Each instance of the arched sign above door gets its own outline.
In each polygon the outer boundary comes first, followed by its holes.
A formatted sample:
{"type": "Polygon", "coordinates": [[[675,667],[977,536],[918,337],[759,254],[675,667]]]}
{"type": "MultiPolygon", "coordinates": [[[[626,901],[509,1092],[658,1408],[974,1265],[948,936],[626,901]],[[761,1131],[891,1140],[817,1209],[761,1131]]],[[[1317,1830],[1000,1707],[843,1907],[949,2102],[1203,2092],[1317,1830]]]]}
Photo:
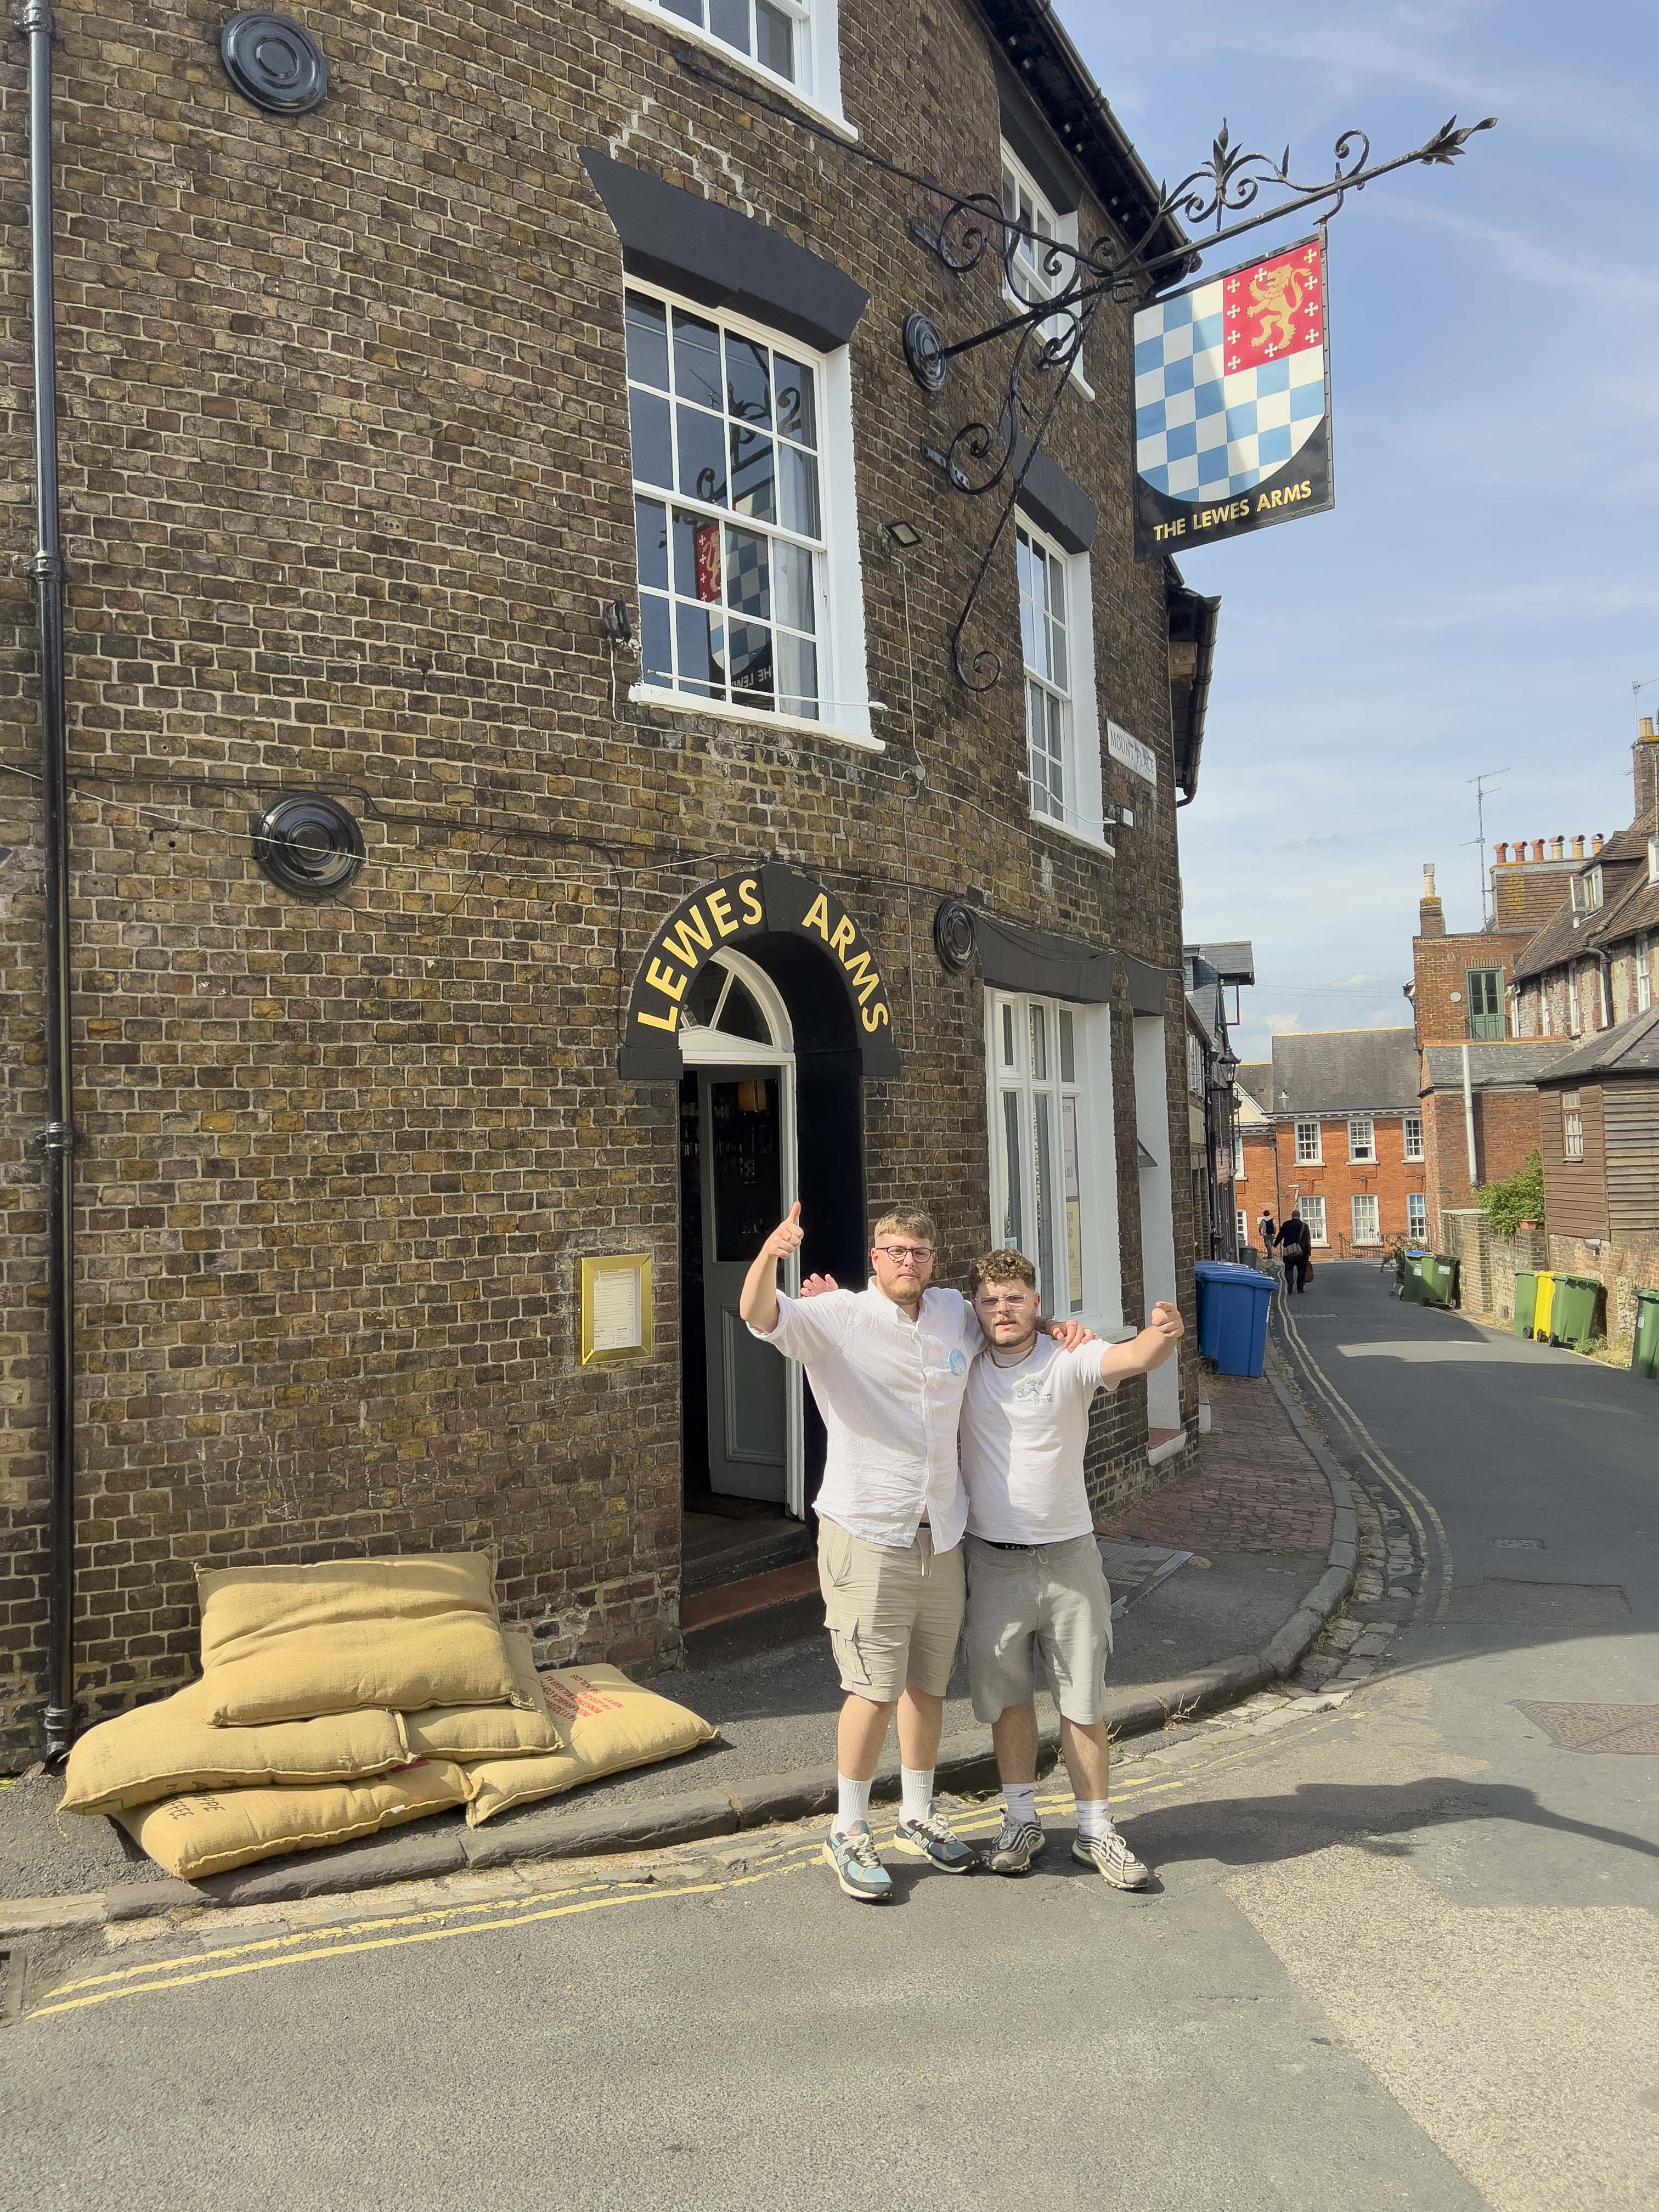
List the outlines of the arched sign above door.
{"type": "Polygon", "coordinates": [[[793,940],[789,951],[810,945],[820,959],[789,958],[784,987],[798,1031],[820,1026],[810,1021],[812,1008],[793,1003],[805,992],[818,989],[838,994],[836,1028],[859,1048],[865,1075],[891,1076],[900,1073],[888,989],[869,943],[842,903],[818,883],[781,865],[770,864],[730,874],[698,889],[679,904],[654,934],[634,980],[617,1071],[625,1080],[678,1080],[683,1070],[678,1033],[687,997],[706,963],[720,949],[740,947],[766,965],[769,940],[793,940]]]}

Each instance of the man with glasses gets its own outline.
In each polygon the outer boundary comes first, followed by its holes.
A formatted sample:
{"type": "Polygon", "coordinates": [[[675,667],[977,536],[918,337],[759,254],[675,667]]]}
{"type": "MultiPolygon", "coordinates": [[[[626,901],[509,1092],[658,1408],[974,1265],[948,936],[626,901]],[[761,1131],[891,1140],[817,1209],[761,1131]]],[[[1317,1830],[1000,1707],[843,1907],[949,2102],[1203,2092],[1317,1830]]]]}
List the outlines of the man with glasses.
{"type": "Polygon", "coordinates": [[[896,1709],[903,1796],[896,1846],[947,1873],[968,1873],[976,1861],[933,1803],[933,1772],[964,1601],[961,1540],[967,1512],[957,1456],[957,1420],[971,1363],[983,1340],[971,1308],[957,1291],[929,1287],[937,1242],[931,1216],[910,1208],[887,1212],[874,1225],[870,1283],[861,1293],[840,1289],[826,1278],[817,1294],[793,1299],[777,1291],[777,1266],[800,1248],[799,1204],[768,1237],[747,1274],[738,1310],[753,1334],[803,1364],[829,1437],[824,1478],[818,1495],[820,1584],[845,1699],[837,1729],[838,1806],[823,1853],[847,1895],[865,1901],[884,1901],[892,1887],[867,1826],[871,1787],[891,1713],[896,1709]]]}
{"type": "Polygon", "coordinates": [[[1173,1304],[1154,1304],[1148,1326],[1128,1342],[1064,1349],[1042,1332],[1035,1267],[1023,1254],[1006,1249],[984,1254],[970,1270],[970,1294],[985,1346],[968,1382],[960,1423],[966,1494],[967,1645],[970,1688],[976,1717],[991,1726],[1006,1811],[989,1861],[994,1872],[1012,1875],[1027,1872],[1046,1842],[1036,1815],[1037,1734],[1033,1659],[1039,1650],[1060,1718],[1060,1749],[1077,1804],[1078,1830],[1072,1854],[1121,1889],[1146,1888],[1152,1876],[1114,1826],[1109,1812],[1104,1668],[1112,1647],[1111,1601],[1096,1538],[1084,1471],[1091,1403],[1097,1390],[1157,1368],[1176,1351],[1184,1327],[1173,1304]]]}

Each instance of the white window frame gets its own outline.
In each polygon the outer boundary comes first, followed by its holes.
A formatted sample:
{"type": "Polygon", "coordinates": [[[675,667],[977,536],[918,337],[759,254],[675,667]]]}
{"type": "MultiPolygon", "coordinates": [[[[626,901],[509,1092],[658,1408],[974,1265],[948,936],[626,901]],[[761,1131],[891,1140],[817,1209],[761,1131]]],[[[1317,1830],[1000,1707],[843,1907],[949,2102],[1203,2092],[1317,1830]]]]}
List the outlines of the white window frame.
{"type": "Polygon", "coordinates": [[[1294,1125],[1294,1145],[1295,1165],[1322,1165],[1322,1126],[1316,1117],[1297,1117],[1294,1125]],[[1308,1143],[1305,1134],[1310,1128],[1312,1132],[1310,1150],[1307,1148],[1308,1143]]]}
{"type": "MultiPolygon", "coordinates": [[[[777,524],[754,524],[732,507],[722,507],[632,474],[632,496],[696,512],[740,529],[750,528],[814,546],[817,572],[815,589],[820,712],[817,717],[672,689],[641,679],[629,689],[629,700],[676,711],[830,737],[866,750],[885,750],[871,726],[853,442],[850,356],[847,347],[823,355],[778,329],[703,303],[629,274],[624,290],[655,301],[742,337],[777,348],[814,370],[818,414],[817,456],[821,537],[812,541],[777,524]]],[[[623,358],[624,386],[630,394],[636,387],[628,377],[623,358]]]]}
{"type": "Polygon", "coordinates": [[[1577,1036],[1583,1033],[1582,1009],[1578,990],[1576,968],[1570,963],[1566,972],[1568,1031],[1571,1036],[1577,1036]]]}
{"type": "Polygon", "coordinates": [[[1032,820],[1048,830],[1068,836],[1110,855],[1115,850],[1105,839],[1093,631],[1091,571],[1087,553],[1071,554],[1022,510],[1017,513],[1016,556],[1022,652],[1022,702],[1025,718],[1028,799],[1032,820]],[[1034,556],[1040,556],[1048,574],[1057,574],[1065,596],[1064,623],[1066,681],[1062,688],[1030,658],[1039,615],[1035,597],[1027,588],[1025,572],[1034,556]],[[1039,777],[1031,737],[1031,689],[1060,703],[1061,721],[1060,791],[1056,806],[1047,776],[1039,777]]]}
{"type": "Polygon", "coordinates": [[[1604,902],[1604,880],[1601,867],[1598,866],[1576,876],[1572,879],[1572,906],[1575,912],[1589,914],[1600,910],[1604,902]]]}
{"type": "MultiPolygon", "coordinates": [[[[842,107],[837,0],[772,0],[779,13],[793,17],[804,27],[806,68],[792,78],[779,72],[708,28],[703,21],[690,21],[659,0],[617,0],[617,4],[716,56],[724,63],[766,85],[786,88],[793,99],[830,123],[836,135],[855,143],[860,135],[846,119],[842,107]]],[[[703,0],[702,14],[708,15],[708,0],[703,0]]]]}
{"type": "Polygon", "coordinates": [[[1659,835],[1648,839],[1648,881],[1650,885],[1659,884],[1659,835]]]}
{"type": "Polygon", "coordinates": [[[988,990],[985,995],[992,1244],[1015,1243],[1037,1265],[1044,1312],[1058,1319],[1081,1318],[1102,1334],[1121,1334],[1122,1326],[1109,1008],[988,990]],[[1051,1182],[1061,1202],[1059,1212],[1051,1212],[1047,1255],[1038,1249],[1037,1135],[1047,1127],[1051,1182]],[[1041,1016],[1048,1056],[1042,1073],[1035,1064],[1033,1014],[1041,1016]],[[1062,1020],[1069,1021],[1073,1057],[1068,1078],[1062,1052],[1062,1020]],[[1018,1158],[1011,1158],[1010,1125],[1017,1133],[1018,1158]]]}
{"type": "Polygon", "coordinates": [[[1347,1129],[1348,1155],[1350,1162],[1358,1164],[1375,1164],[1377,1158],[1375,1118],[1368,1114],[1348,1116],[1347,1129]]]}
{"type": "Polygon", "coordinates": [[[1352,1242],[1357,1245],[1374,1245],[1381,1243],[1380,1200],[1377,1193],[1355,1193],[1351,1194],[1351,1223],[1352,1242]],[[1361,1229],[1362,1217],[1368,1222],[1369,1227],[1361,1229]]]}
{"type": "Polygon", "coordinates": [[[1241,1131],[1235,1130],[1232,1143],[1232,1179],[1235,1183],[1243,1182],[1247,1179],[1243,1135],[1241,1131]]]}
{"type": "Polygon", "coordinates": [[[1635,1011],[1638,1012],[1648,1011],[1652,1004],[1653,954],[1650,941],[1645,935],[1637,940],[1636,955],[1635,1011]]]}
{"type": "Polygon", "coordinates": [[[1562,1092],[1563,1140],[1563,1158],[1567,1161],[1582,1162],[1584,1158],[1584,1139],[1581,1092],[1577,1090],[1562,1092]]]}
{"type": "MultiPolygon", "coordinates": [[[[1030,226],[1038,238],[1049,237],[1055,244],[1077,249],[1080,239],[1078,212],[1063,213],[1057,209],[1006,138],[1000,143],[1001,193],[1004,213],[1024,223],[1027,219],[1021,204],[1029,207],[1030,226]],[[1016,196],[1011,210],[1011,185],[1016,196]]],[[[1018,313],[1068,289],[1074,265],[1067,254],[1064,270],[1052,276],[1041,269],[1042,252],[1035,239],[1027,251],[1024,240],[1014,234],[1004,232],[1003,288],[1005,299],[1018,313]]],[[[1069,370],[1087,398],[1095,397],[1083,365],[1083,349],[1080,344],[1069,370]]],[[[1058,316],[1040,326],[1044,338],[1064,335],[1069,318],[1058,316]]]]}
{"type": "Polygon", "coordinates": [[[1406,1194],[1407,1238],[1425,1240],[1427,1234],[1427,1212],[1426,1193],[1409,1192],[1406,1194]]]}
{"type": "Polygon", "coordinates": [[[1297,1210],[1309,1231],[1310,1243],[1316,1247],[1327,1247],[1328,1241],[1325,1198],[1322,1194],[1302,1197],[1297,1202],[1297,1210]]]}
{"type": "Polygon", "coordinates": [[[1419,1112],[1406,1112],[1402,1125],[1402,1159],[1407,1162],[1422,1162],[1425,1158],[1423,1115],[1419,1112]]]}

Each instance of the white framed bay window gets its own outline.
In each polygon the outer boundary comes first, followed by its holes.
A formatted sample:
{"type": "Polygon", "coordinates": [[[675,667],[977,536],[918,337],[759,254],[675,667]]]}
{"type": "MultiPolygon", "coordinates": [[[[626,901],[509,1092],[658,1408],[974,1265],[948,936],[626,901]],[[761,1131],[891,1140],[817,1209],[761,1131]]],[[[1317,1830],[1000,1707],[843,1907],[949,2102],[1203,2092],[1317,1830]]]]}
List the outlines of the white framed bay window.
{"type": "Polygon", "coordinates": [[[1070,554],[1023,514],[1017,523],[1017,554],[1030,807],[1033,817],[1100,848],[1104,847],[1097,709],[1095,687],[1091,576],[1088,554],[1070,554]]]}
{"type": "Polygon", "coordinates": [[[986,1001],[993,1242],[1024,1252],[1036,1265],[1043,1311],[1055,1318],[1087,1317],[1097,1326],[1118,1327],[1120,1301],[1108,1008],[988,990],[986,1001]]]}
{"type": "Polygon", "coordinates": [[[642,664],[635,698],[787,726],[817,725],[855,743],[871,744],[851,447],[850,392],[845,349],[827,357],[753,323],[707,308],[629,278],[624,311],[642,664]]]}

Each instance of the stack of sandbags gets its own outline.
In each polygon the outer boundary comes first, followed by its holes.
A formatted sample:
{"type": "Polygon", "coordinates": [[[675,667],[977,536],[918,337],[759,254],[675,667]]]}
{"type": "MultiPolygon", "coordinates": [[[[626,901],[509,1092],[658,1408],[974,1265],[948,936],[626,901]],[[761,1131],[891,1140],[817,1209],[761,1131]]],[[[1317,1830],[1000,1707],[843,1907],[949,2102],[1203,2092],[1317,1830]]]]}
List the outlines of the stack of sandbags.
{"type": "Polygon", "coordinates": [[[689,1750],[716,1733],[696,1716],[601,1666],[538,1675],[529,1632],[501,1629],[494,1598],[492,1562],[483,1554],[397,1556],[305,1566],[200,1571],[203,1677],[170,1698],[129,1711],[86,1733],[70,1754],[64,1808],[111,1815],[168,1872],[193,1880],[258,1860],[353,1839],[466,1802],[471,1822],[611,1773],[689,1750]]]}

